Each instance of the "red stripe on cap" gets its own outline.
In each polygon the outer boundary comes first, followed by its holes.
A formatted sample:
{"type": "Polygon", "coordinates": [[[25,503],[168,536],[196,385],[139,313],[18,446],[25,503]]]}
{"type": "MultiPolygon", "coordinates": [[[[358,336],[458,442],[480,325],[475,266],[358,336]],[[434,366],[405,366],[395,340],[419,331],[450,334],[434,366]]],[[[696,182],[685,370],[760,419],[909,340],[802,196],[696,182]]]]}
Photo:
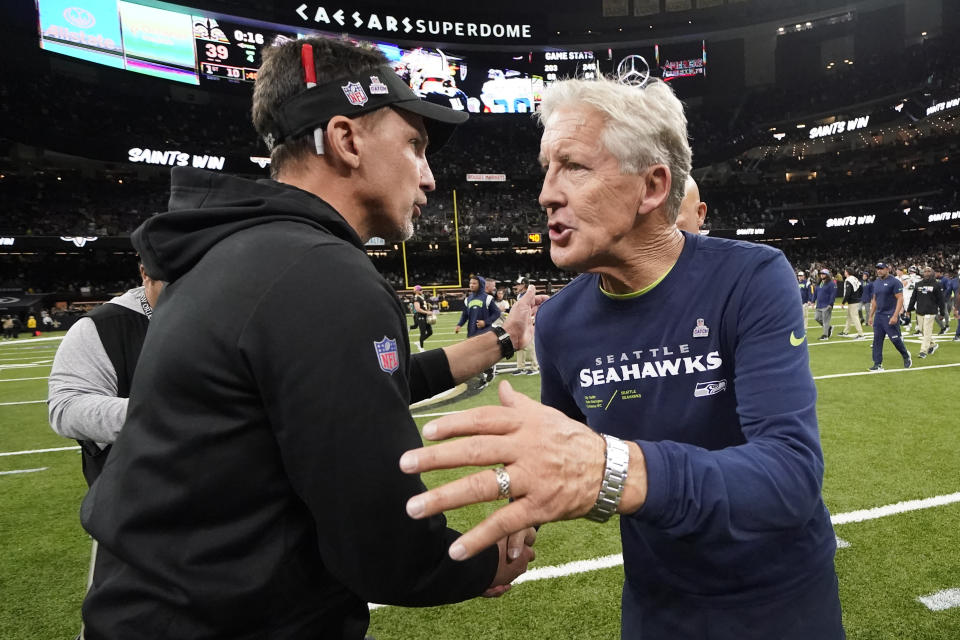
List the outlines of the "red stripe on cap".
{"type": "Polygon", "coordinates": [[[303,44],[301,50],[301,55],[302,65],[304,70],[306,83],[311,86],[316,85],[316,77],[312,44],[303,44]]]}

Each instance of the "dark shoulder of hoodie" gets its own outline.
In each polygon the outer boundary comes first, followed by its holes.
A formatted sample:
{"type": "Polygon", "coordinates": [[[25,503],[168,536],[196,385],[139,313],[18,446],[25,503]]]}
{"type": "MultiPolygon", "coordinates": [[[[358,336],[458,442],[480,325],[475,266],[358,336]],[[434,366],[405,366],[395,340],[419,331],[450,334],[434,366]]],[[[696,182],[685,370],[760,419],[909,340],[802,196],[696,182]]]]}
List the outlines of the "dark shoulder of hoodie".
{"type": "Polygon", "coordinates": [[[396,293],[387,281],[381,275],[365,252],[352,242],[333,233],[322,227],[294,220],[282,220],[262,226],[268,231],[262,236],[258,236],[257,241],[263,243],[263,248],[268,255],[286,256],[293,263],[309,251],[316,250],[315,259],[322,267],[325,251],[336,252],[336,272],[317,272],[316,278],[349,279],[352,273],[363,273],[388,294],[396,304],[397,308],[402,308],[396,293]],[[345,271],[344,262],[349,266],[345,271]]]}

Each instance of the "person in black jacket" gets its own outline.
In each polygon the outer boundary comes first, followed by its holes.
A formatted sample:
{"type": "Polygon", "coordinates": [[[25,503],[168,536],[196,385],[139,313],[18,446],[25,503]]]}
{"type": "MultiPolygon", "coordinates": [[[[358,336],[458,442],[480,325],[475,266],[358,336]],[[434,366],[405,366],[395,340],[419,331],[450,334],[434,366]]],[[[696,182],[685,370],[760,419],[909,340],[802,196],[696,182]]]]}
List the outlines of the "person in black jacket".
{"type": "Polygon", "coordinates": [[[946,314],[945,302],[941,285],[936,279],[932,268],[928,266],[923,269],[923,278],[915,284],[913,293],[907,310],[910,314],[915,308],[918,316],[918,325],[922,331],[921,349],[918,355],[922,359],[932,354],[939,348],[933,337],[933,326],[936,316],[946,314]]]}
{"type": "Polygon", "coordinates": [[[423,607],[502,593],[532,558],[533,529],[500,541],[465,563],[451,560],[447,550],[458,535],[441,516],[415,521],[404,512],[405,501],[425,490],[420,478],[400,472],[400,454],[422,443],[408,406],[463,381],[525,345],[532,337],[532,315],[541,299],[530,289],[501,331],[411,357],[404,312],[393,291],[365,254],[364,243],[374,235],[395,243],[407,239],[434,183],[425,152],[441,144],[465,114],[419,100],[393,72],[381,54],[334,40],[308,38],[265,48],[253,95],[253,122],[271,149],[271,180],[253,181],[187,167],[173,168],[169,211],[148,219],[131,237],[148,271],[169,283],[153,317],[133,383],[126,421],[101,475],[82,503],[82,525],[100,542],[92,584],[83,606],[86,640],[154,638],[248,640],[263,638],[362,639],[369,623],[368,602],[423,607]],[[326,313],[331,298],[351,313],[326,313]]]}
{"type": "Polygon", "coordinates": [[[420,332],[418,346],[419,351],[424,351],[424,343],[433,333],[433,329],[430,323],[430,307],[420,285],[414,285],[413,313],[414,323],[420,332]]]}

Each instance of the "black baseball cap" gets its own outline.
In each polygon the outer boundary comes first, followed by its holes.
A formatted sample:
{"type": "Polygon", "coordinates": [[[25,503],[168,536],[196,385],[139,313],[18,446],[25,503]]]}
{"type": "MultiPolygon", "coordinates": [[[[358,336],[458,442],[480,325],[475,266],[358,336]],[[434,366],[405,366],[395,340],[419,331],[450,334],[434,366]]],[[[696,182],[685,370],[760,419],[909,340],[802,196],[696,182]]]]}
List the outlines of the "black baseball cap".
{"type": "Polygon", "coordinates": [[[380,65],[315,86],[293,96],[282,103],[275,117],[273,129],[270,133],[274,145],[306,134],[318,127],[323,127],[333,117],[339,115],[350,117],[359,116],[389,106],[422,116],[429,138],[429,153],[438,150],[449,138],[456,126],[469,118],[469,113],[421,99],[410,88],[389,66],[380,65]]]}
{"type": "Polygon", "coordinates": [[[883,262],[879,262],[874,266],[878,269],[882,269],[889,268],[887,264],[883,262]]]}

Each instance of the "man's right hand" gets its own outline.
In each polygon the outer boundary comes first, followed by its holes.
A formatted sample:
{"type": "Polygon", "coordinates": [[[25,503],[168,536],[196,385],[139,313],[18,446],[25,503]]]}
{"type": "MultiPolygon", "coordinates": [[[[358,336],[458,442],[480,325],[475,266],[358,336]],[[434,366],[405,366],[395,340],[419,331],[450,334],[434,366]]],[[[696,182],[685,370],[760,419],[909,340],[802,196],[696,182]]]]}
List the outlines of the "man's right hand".
{"type": "Polygon", "coordinates": [[[497,542],[500,556],[497,572],[491,585],[482,595],[486,597],[499,597],[509,590],[513,581],[527,570],[528,563],[535,559],[535,553],[531,546],[524,545],[519,558],[511,559],[507,556],[508,538],[504,538],[497,542]]]}
{"type": "Polygon", "coordinates": [[[460,330],[461,326],[459,325],[458,324],[455,328],[455,334],[458,334],[460,330]]]}

